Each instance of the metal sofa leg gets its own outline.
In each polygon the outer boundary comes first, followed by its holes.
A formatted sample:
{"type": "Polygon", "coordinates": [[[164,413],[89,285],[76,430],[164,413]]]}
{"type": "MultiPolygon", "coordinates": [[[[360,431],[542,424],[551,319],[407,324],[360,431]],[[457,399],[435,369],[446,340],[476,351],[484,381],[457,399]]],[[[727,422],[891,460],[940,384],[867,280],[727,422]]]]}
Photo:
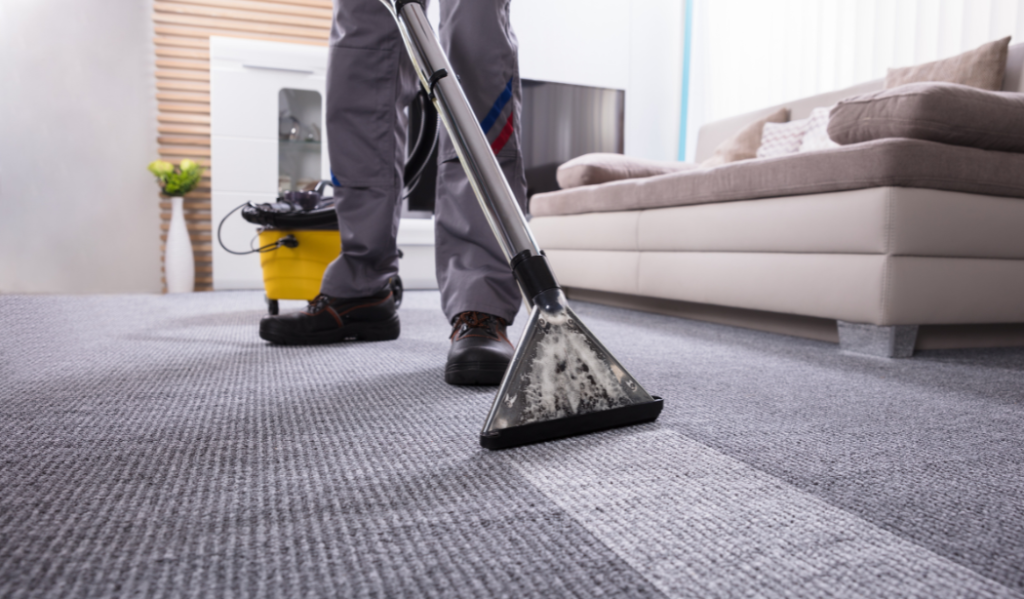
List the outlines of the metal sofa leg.
{"type": "Polygon", "coordinates": [[[855,353],[892,358],[907,358],[913,355],[918,329],[918,325],[881,326],[837,321],[839,337],[840,350],[855,353]]]}

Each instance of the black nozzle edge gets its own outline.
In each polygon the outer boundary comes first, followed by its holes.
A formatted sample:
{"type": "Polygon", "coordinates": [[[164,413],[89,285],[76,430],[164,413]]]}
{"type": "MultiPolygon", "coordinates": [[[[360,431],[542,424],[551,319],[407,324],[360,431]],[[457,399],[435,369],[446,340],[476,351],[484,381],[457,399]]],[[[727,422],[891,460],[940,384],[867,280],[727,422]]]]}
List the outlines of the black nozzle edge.
{"type": "Polygon", "coordinates": [[[396,13],[400,13],[403,7],[408,4],[412,3],[416,3],[421,5],[425,7],[425,4],[423,0],[394,0],[394,6],[396,13]]]}
{"type": "Polygon", "coordinates": [[[480,433],[480,444],[484,449],[499,450],[615,428],[650,422],[657,419],[663,409],[663,399],[657,396],[652,396],[652,401],[618,407],[612,409],[522,425],[514,427],[480,433]]]}
{"type": "Polygon", "coordinates": [[[560,288],[544,255],[531,255],[527,249],[515,256],[511,261],[510,265],[514,275],[528,298],[534,298],[542,292],[560,288]]]}

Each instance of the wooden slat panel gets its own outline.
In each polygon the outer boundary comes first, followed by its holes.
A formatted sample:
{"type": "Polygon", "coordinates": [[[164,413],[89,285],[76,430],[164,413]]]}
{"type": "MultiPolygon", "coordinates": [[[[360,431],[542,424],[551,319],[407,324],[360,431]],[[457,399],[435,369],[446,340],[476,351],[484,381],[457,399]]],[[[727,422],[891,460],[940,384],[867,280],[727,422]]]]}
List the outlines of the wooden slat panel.
{"type": "Polygon", "coordinates": [[[211,121],[209,114],[198,114],[173,112],[164,110],[160,110],[158,117],[158,121],[162,123],[177,123],[198,124],[209,125],[211,121]]]}
{"type": "Polygon", "coordinates": [[[238,21],[252,23],[254,27],[261,23],[267,23],[305,27],[320,30],[330,26],[331,15],[328,13],[314,17],[291,14],[284,12],[272,13],[259,10],[241,10],[212,6],[207,3],[200,5],[189,4],[178,2],[157,1],[153,5],[156,12],[180,16],[191,16],[205,18],[213,18],[224,21],[238,21]]]}
{"type": "Polygon", "coordinates": [[[207,55],[206,59],[199,60],[161,59],[156,59],[155,66],[159,69],[178,69],[200,71],[209,74],[209,59],[207,55]]]}
{"type": "MultiPolygon", "coordinates": [[[[193,241],[193,243],[200,242],[211,242],[212,238],[212,233],[196,232],[190,232],[190,237],[193,241]]],[[[160,236],[160,240],[166,244],[167,237],[166,232],[162,232],[160,236]]]]}
{"type": "Polygon", "coordinates": [[[209,41],[208,37],[199,39],[168,36],[159,36],[154,38],[154,44],[158,47],[172,47],[197,48],[209,51],[209,41]]]}
{"type": "Polygon", "coordinates": [[[299,15],[331,19],[333,7],[331,1],[315,0],[307,3],[298,1],[283,3],[278,3],[249,0],[176,0],[174,4],[192,4],[205,6],[245,10],[249,10],[266,13],[273,13],[299,15]]]}
{"type": "Polygon", "coordinates": [[[192,137],[170,136],[158,136],[158,143],[165,145],[186,145],[203,146],[210,147],[210,137],[192,137]]]}
{"type": "Polygon", "coordinates": [[[179,58],[206,61],[208,68],[209,54],[209,50],[166,47],[162,47],[159,43],[156,52],[156,56],[160,58],[179,58]]]}
{"type": "MultiPolygon", "coordinates": [[[[191,191],[184,196],[185,203],[191,200],[204,200],[209,201],[211,194],[208,192],[191,191]]],[[[168,196],[161,195],[162,201],[168,196]]]]}
{"type": "Polygon", "coordinates": [[[202,17],[154,12],[154,20],[163,25],[175,25],[188,27],[209,28],[216,28],[221,30],[281,35],[302,38],[322,39],[324,35],[318,26],[307,26],[301,27],[290,25],[282,25],[229,19],[202,17]]]}
{"type": "MultiPolygon", "coordinates": [[[[186,225],[187,229],[190,233],[193,231],[211,231],[212,228],[209,222],[187,222],[186,225]]],[[[170,226],[168,222],[161,222],[160,229],[165,232],[169,230],[170,226]]]]}
{"type": "MultiPolygon", "coordinates": [[[[201,200],[197,200],[193,202],[188,201],[184,202],[184,209],[187,213],[189,211],[198,212],[207,212],[206,217],[209,218],[210,206],[209,202],[201,203],[201,200]]],[[[171,209],[171,202],[167,201],[161,201],[160,204],[162,211],[166,211],[168,214],[171,209]]],[[[163,219],[163,212],[160,217],[163,219]]]]}
{"type": "MultiPolygon", "coordinates": [[[[160,125],[158,128],[158,133],[185,134],[203,135],[210,136],[210,127],[202,125],[160,125]]],[[[199,146],[203,144],[195,144],[199,146]]]]}
{"type": "MultiPolygon", "coordinates": [[[[185,211],[183,213],[183,217],[187,223],[196,222],[201,222],[205,223],[209,221],[211,217],[209,212],[185,211]]],[[[168,213],[161,213],[161,220],[162,222],[171,220],[171,215],[168,213]]]]}
{"type": "Polygon", "coordinates": [[[179,113],[183,112],[210,115],[210,107],[208,103],[202,104],[175,103],[169,102],[163,102],[158,105],[158,111],[164,113],[179,113]]]}
{"type": "MultiPolygon", "coordinates": [[[[197,198],[186,196],[183,202],[183,208],[186,210],[210,210],[210,200],[206,198],[197,198]]],[[[161,194],[160,206],[170,211],[172,203],[168,197],[161,194]]]]}
{"type": "Polygon", "coordinates": [[[188,38],[208,39],[211,35],[268,41],[285,41],[310,45],[327,46],[328,35],[326,31],[321,40],[310,39],[305,36],[300,37],[287,35],[277,35],[231,29],[222,27],[218,28],[209,27],[201,28],[172,25],[159,25],[154,26],[154,31],[159,35],[177,36],[188,38]]]}
{"type": "MultiPolygon", "coordinates": [[[[209,192],[203,192],[191,191],[184,198],[183,205],[184,211],[210,210],[210,203],[209,192]],[[204,194],[208,197],[202,197],[196,196],[193,194],[204,194]]],[[[162,194],[161,193],[159,203],[161,207],[170,210],[171,206],[171,201],[169,197],[162,194]]]]}
{"type": "Polygon", "coordinates": [[[160,92],[155,95],[158,101],[182,102],[192,102],[206,105],[206,109],[208,112],[211,99],[209,94],[195,93],[167,92],[160,92]]]}
{"type": "MultiPolygon", "coordinates": [[[[212,252],[212,243],[206,242],[197,242],[193,239],[193,248],[196,256],[206,256],[212,252]]],[[[160,251],[163,252],[166,250],[166,243],[161,243],[160,247],[160,251]]],[[[201,262],[203,260],[197,260],[197,262],[201,262]]]]}
{"type": "Polygon", "coordinates": [[[209,157],[212,151],[208,148],[176,147],[160,147],[158,151],[161,156],[178,156],[195,159],[197,163],[202,164],[202,162],[195,157],[209,157]]]}
{"type": "MultiPolygon", "coordinates": [[[[204,214],[195,213],[191,211],[185,211],[183,215],[189,229],[192,230],[192,225],[197,224],[208,225],[210,220],[210,215],[208,211],[204,214]]],[[[169,211],[165,214],[161,213],[161,223],[166,225],[170,220],[170,213],[169,211]]]]}
{"type": "Polygon", "coordinates": [[[166,70],[156,70],[156,76],[158,80],[165,80],[169,79],[178,80],[185,80],[209,82],[210,78],[208,66],[204,72],[194,71],[166,70]]]}
{"type": "Polygon", "coordinates": [[[160,90],[187,91],[204,92],[208,94],[210,91],[210,87],[209,83],[197,83],[186,81],[175,80],[157,79],[157,88],[160,90]]]}

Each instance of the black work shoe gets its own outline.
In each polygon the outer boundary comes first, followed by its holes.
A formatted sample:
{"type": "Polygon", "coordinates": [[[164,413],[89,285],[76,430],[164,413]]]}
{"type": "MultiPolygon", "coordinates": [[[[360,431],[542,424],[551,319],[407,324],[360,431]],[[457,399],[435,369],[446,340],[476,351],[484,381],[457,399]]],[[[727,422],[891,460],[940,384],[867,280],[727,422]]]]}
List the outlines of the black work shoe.
{"type": "Polygon", "coordinates": [[[335,298],[322,294],[310,301],[306,311],[265,317],[260,322],[260,337],[275,344],[292,345],[312,345],[354,340],[376,341],[397,339],[401,330],[393,295],[389,288],[373,296],[350,299],[335,298]]]}
{"type": "Polygon", "coordinates": [[[445,382],[455,385],[499,385],[512,357],[514,349],[506,334],[507,321],[501,318],[480,312],[462,312],[453,321],[452,341],[448,356],[445,372],[445,382]]]}

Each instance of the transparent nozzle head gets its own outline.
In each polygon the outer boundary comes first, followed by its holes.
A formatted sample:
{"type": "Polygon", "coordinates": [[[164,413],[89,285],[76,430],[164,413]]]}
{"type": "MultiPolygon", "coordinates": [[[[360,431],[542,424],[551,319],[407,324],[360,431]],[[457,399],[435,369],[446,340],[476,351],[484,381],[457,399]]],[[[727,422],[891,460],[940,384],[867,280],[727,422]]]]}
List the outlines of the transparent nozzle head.
{"type": "Polygon", "coordinates": [[[568,306],[559,290],[554,290],[553,301],[536,303],[516,352],[498,392],[483,431],[485,433],[518,426],[607,410],[654,400],[591,333],[568,306]]]}

